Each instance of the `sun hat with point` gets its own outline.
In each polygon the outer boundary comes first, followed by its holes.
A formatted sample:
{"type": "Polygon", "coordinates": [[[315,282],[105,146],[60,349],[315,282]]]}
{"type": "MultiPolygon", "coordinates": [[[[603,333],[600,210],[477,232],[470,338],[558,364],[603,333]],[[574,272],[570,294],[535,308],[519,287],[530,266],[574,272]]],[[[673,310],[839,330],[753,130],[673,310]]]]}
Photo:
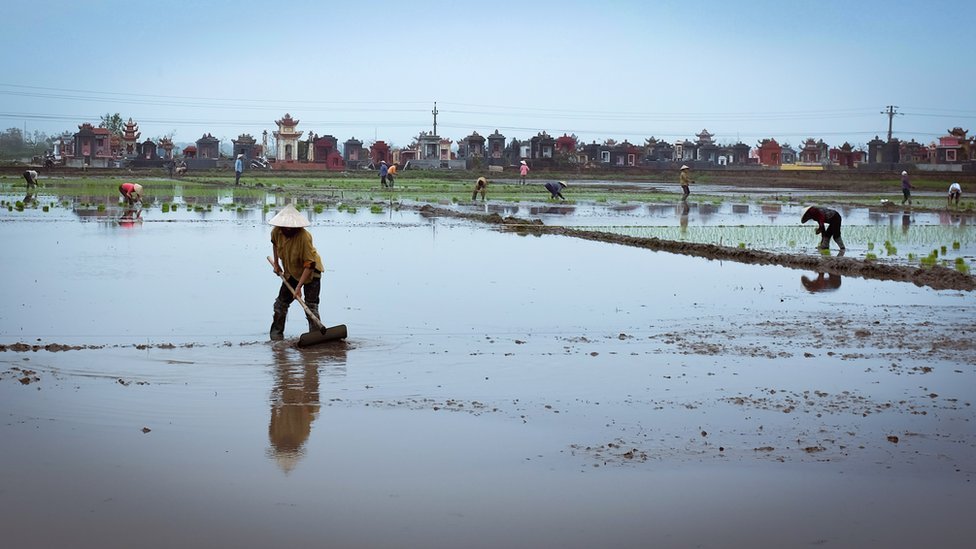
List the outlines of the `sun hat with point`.
{"type": "Polygon", "coordinates": [[[284,207],[274,216],[268,222],[270,225],[284,228],[301,228],[309,226],[311,224],[308,219],[297,210],[293,205],[289,204],[284,207]]]}

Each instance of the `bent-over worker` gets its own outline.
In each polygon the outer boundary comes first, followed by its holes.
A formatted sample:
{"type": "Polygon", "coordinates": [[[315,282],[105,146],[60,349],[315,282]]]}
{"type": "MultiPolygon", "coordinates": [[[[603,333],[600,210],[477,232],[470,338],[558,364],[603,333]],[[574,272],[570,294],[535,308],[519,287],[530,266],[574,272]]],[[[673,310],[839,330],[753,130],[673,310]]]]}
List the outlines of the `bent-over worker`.
{"type": "Polygon", "coordinates": [[[119,185],[119,192],[128,205],[133,205],[137,202],[141,202],[144,195],[142,185],[129,182],[119,185]]]}
{"type": "MultiPolygon", "coordinates": [[[[286,205],[268,223],[274,227],[271,232],[271,238],[275,273],[279,275],[283,274],[294,289],[294,294],[283,281],[273,307],[273,320],[270,330],[270,340],[283,340],[285,323],[288,309],[295,298],[301,298],[304,290],[304,301],[308,308],[315,316],[320,318],[318,314],[321,277],[324,267],[321,258],[314,246],[311,234],[304,228],[311,224],[293,205],[286,205]]],[[[314,320],[306,314],[310,332],[318,327],[314,320]]]]}
{"type": "Polygon", "coordinates": [[[841,251],[846,249],[841,236],[841,226],[842,220],[841,216],[837,211],[827,208],[808,206],[803,211],[801,219],[801,224],[811,219],[817,221],[819,227],[816,229],[815,234],[821,234],[821,240],[819,249],[824,250],[829,249],[829,242],[832,237],[841,251]]]}
{"type": "Polygon", "coordinates": [[[396,175],[397,177],[397,166],[395,163],[391,163],[388,168],[387,173],[387,181],[390,188],[394,186],[396,175]]]}
{"type": "Polygon", "coordinates": [[[955,200],[955,206],[958,207],[961,194],[961,185],[957,182],[953,182],[949,188],[947,200],[947,208],[955,200]]]}
{"type": "Polygon", "coordinates": [[[484,201],[486,197],[486,193],[488,184],[488,180],[484,177],[479,177],[476,182],[472,195],[472,200],[474,201],[479,193],[481,194],[482,201],[484,201]]]}
{"type": "Polygon", "coordinates": [[[549,191],[551,195],[551,199],[559,198],[565,201],[565,197],[561,193],[562,189],[569,186],[563,181],[559,181],[557,182],[549,182],[545,183],[544,187],[549,191]]]}
{"type": "Polygon", "coordinates": [[[37,185],[38,176],[38,172],[34,170],[27,170],[22,174],[27,183],[28,191],[37,185]]]}

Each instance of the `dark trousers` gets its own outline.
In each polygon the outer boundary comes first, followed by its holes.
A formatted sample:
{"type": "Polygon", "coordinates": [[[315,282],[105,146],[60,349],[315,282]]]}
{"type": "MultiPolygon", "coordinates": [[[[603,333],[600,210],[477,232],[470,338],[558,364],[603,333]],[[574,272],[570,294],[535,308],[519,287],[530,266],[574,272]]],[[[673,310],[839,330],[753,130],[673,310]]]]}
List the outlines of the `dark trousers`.
{"type": "Polygon", "coordinates": [[[241,174],[242,176],[242,172],[235,172],[235,185],[239,185],[241,174]]]}
{"type": "MultiPolygon", "coordinates": [[[[306,304],[312,307],[313,305],[317,306],[320,301],[321,278],[317,277],[309,280],[303,287],[304,300],[306,304]]],[[[294,297],[291,291],[282,283],[279,290],[278,301],[282,303],[286,307],[294,301],[294,297]]],[[[298,280],[293,277],[289,277],[288,281],[294,289],[298,285],[298,280]]]]}

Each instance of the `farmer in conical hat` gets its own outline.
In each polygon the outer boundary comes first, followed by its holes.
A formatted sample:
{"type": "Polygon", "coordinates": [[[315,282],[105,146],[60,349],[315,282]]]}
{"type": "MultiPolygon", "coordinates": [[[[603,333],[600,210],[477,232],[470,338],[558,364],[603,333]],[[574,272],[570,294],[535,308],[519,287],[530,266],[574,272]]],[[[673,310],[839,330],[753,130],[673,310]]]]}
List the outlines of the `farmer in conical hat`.
{"type": "Polygon", "coordinates": [[[129,182],[119,185],[119,192],[125,200],[128,205],[133,205],[137,202],[141,202],[144,195],[144,191],[142,185],[129,182]]]}
{"type": "Polygon", "coordinates": [[[388,186],[388,174],[389,168],[385,160],[380,161],[379,173],[381,185],[384,188],[388,186]]]}
{"type": "Polygon", "coordinates": [[[524,185],[526,182],[526,176],[530,169],[525,160],[520,160],[520,184],[524,185]]]}
{"type": "Polygon", "coordinates": [[[686,165],[682,165],[680,169],[680,176],[679,180],[683,191],[682,200],[686,200],[690,193],[690,189],[689,185],[695,182],[691,179],[690,172],[690,167],[686,165]]]}
{"type": "Polygon", "coordinates": [[[236,158],[235,163],[235,185],[240,185],[240,178],[244,169],[244,153],[239,153],[236,158]]]}
{"type": "Polygon", "coordinates": [[[809,220],[815,220],[819,225],[814,234],[821,234],[821,242],[818,249],[824,250],[829,249],[829,242],[832,237],[841,251],[847,250],[841,237],[841,227],[842,219],[840,213],[832,209],[811,206],[807,206],[803,211],[801,218],[801,224],[809,220]]]}
{"type": "MultiPolygon", "coordinates": [[[[305,229],[311,222],[292,205],[286,205],[268,223],[274,227],[271,232],[271,238],[275,273],[279,275],[283,274],[294,289],[293,294],[283,281],[280,287],[279,293],[273,307],[274,313],[270,333],[270,340],[281,340],[284,336],[284,329],[288,308],[296,297],[300,298],[304,289],[304,300],[310,311],[317,317],[322,273],[325,269],[322,260],[314,246],[311,234],[305,229]]],[[[308,317],[309,331],[317,328],[315,321],[308,317]]]]}
{"type": "Polygon", "coordinates": [[[556,182],[546,182],[544,186],[548,192],[549,191],[551,195],[551,199],[559,198],[565,201],[565,197],[561,193],[561,189],[568,187],[568,184],[564,181],[558,181],[556,182]]]}

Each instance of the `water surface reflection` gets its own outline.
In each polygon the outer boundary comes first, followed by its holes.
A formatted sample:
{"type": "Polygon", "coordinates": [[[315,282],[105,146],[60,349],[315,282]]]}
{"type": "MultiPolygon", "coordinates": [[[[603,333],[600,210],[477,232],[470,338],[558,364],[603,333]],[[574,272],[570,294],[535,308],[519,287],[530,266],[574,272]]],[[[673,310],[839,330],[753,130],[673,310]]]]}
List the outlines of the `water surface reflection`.
{"type": "Polygon", "coordinates": [[[270,443],[269,456],[275,460],[284,473],[290,473],[304,455],[304,447],[311,433],[312,424],[317,418],[321,407],[319,381],[320,368],[327,368],[332,375],[345,375],[346,353],[347,346],[343,341],[301,351],[289,343],[280,343],[272,346],[275,379],[270,398],[269,439],[270,443]]]}

